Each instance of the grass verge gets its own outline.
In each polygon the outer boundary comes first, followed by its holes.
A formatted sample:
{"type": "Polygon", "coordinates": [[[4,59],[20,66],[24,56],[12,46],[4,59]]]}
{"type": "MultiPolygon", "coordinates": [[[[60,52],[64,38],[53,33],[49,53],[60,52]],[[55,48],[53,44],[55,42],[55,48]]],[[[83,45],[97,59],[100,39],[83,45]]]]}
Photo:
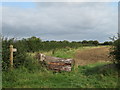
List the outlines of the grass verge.
{"type": "Polygon", "coordinates": [[[23,67],[18,68],[20,69],[15,69],[12,71],[7,72],[3,72],[3,87],[17,88],[116,88],[117,85],[118,75],[117,69],[113,68],[104,68],[104,66],[108,64],[104,63],[95,63],[97,64],[92,64],[84,66],[79,66],[76,70],[75,68],[72,72],[68,72],[54,73],[52,71],[44,70],[45,71],[38,70],[33,72],[29,72],[28,69],[27,69],[23,67]]]}

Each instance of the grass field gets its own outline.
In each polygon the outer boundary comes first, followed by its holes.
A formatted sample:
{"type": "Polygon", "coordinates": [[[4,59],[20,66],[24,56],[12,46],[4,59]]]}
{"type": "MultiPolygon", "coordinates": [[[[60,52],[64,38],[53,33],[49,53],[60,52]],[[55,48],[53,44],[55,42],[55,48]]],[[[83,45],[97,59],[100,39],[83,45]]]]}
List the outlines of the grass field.
{"type": "MultiPolygon", "coordinates": [[[[39,69],[35,68],[34,70],[29,70],[24,67],[21,67],[17,69],[13,69],[12,71],[7,72],[3,72],[3,87],[7,87],[26,88],[114,88],[119,87],[118,84],[118,71],[113,64],[110,63],[112,62],[107,62],[106,59],[108,59],[108,57],[105,57],[108,49],[108,47],[85,47],[87,48],[70,49],[66,49],[56,50],[54,54],[52,54],[52,51],[48,52],[42,52],[47,55],[59,57],[64,58],[72,58],[76,60],[77,60],[78,66],[77,68],[73,68],[72,72],[68,72],[54,73],[51,71],[46,70],[45,68],[43,69],[39,69]],[[101,53],[97,53],[97,52],[101,50],[101,53]],[[93,62],[90,60],[94,59],[95,61],[93,62]],[[85,63],[81,65],[80,64],[84,62],[85,60],[85,63]],[[92,55],[89,56],[89,53],[90,54],[92,55]],[[100,60],[103,59],[105,59],[104,60],[100,60]],[[86,54],[88,55],[84,55],[85,54],[86,54]],[[81,56],[82,54],[82,58],[81,56]],[[97,58],[96,56],[97,54],[97,58]],[[87,56],[87,60],[86,58],[87,56]],[[101,55],[103,56],[100,56],[101,55]]],[[[34,56],[34,54],[31,55],[34,56]]]]}

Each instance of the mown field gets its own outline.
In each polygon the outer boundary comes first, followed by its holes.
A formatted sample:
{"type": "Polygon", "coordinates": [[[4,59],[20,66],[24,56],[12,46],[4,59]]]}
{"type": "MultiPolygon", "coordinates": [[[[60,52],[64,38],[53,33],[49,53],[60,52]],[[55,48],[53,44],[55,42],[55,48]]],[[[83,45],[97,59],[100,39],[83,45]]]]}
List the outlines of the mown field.
{"type": "MultiPolygon", "coordinates": [[[[24,67],[20,67],[16,69],[11,70],[13,71],[5,72],[3,70],[3,81],[2,83],[4,88],[8,87],[13,88],[114,88],[119,87],[118,80],[118,71],[114,65],[112,63],[108,57],[109,53],[109,46],[105,47],[98,46],[96,47],[81,47],[77,49],[66,48],[64,49],[55,50],[53,54],[53,51],[45,52],[41,52],[44,53],[46,55],[58,57],[63,58],[72,58],[74,59],[76,63],[75,66],[71,72],[69,72],[53,73],[53,72],[41,67],[41,66],[35,63],[34,65],[29,65],[32,66],[28,69],[24,67]]],[[[28,58],[32,58],[33,62],[35,61],[34,57],[35,53],[29,53],[28,56],[29,54],[28,58]]]]}

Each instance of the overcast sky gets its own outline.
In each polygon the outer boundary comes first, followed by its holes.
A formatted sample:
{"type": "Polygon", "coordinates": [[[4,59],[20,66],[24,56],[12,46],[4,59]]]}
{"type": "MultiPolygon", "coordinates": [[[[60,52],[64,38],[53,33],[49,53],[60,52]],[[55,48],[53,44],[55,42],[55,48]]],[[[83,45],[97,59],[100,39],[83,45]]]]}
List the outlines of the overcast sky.
{"type": "Polygon", "coordinates": [[[110,36],[111,37],[117,34],[118,30],[118,7],[117,2],[106,2],[102,3],[98,2],[99,3],[92,2],[86,3],[78,2],[80,3],[74,2],[70,2],[62,3],[56,2],[58,3],[48,2],[44,3],[42,2],[38,3],[37,1],[36,3],[30,2],[26,2],[20,3],[16,2],[6,3],[8,2],[1,4],[2,8],[2,32],[3,36],[10,37],[14,37],[19,39],[34,36],[40,37],[43,40],[67,40],[72,41],[91,40],[97,40],[101,42],[108,41],[110,36]]]}

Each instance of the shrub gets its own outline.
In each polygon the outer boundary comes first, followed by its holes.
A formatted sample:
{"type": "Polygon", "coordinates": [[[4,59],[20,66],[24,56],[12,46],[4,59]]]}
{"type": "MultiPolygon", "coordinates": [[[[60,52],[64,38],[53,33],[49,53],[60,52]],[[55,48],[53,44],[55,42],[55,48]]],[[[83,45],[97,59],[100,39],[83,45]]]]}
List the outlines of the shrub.
{"type": "Polygon", "coordinates": [[[4,39],[3,37],[2,42],[2,70],[4,71],[8,71],[8,70],[10,66],[10,62],[9,58],[10,54],[10,46],[12,43],[13,47],[13,48],[17,48],[17,52],[14,53],[14,58],[13,62],[14,64],[14,68],[24,67],[25,68],[29,71],[32,72],[39,70],[44,70],[40,64],[38,64],[37,60],[34,59],[34,58],[27,54],[27,52],[28,52],[26,48],[26,44],[24,44],[22,40],[15,40],[14,38],[10,39],[6,38],[4,39]]]}
{"type": "Polygon", "coordinates": [[[120,62],[120,38],[116,39],[118,40],[114,40],[113,46],[111,51],[110,54],[113,58],[113,62],[119,66],[120,62]]]}
{"type": "Polygon", "coordinates": [[[25,61],[26,53],[24,49],[22,44],[20,44],[20,42],[15,40],[14,38],[10,39],[6,38],[4,39],[3,37],[2,42],[2,70],[8,70],[10,65],[9,62],[10,64],[9,55],[10,57],[10,52],[9,48],[11,44],[16,48],[17,48],[17,52],[14,53],[14,60],[13,63],[14,61],[14,66],[16,69],[19,65],[23,65],[23,64],[25,61]]]}
{"type": "Polygon", "coordinates": [[[2,70],[4,70],[8,69],[10,61],[9,60],[10,51],[9,48],[10,44],[13,44],[14,39],[10,39],[9,41],[6,37],[5,40],[3,37],[2,42],[2,70]]]}

